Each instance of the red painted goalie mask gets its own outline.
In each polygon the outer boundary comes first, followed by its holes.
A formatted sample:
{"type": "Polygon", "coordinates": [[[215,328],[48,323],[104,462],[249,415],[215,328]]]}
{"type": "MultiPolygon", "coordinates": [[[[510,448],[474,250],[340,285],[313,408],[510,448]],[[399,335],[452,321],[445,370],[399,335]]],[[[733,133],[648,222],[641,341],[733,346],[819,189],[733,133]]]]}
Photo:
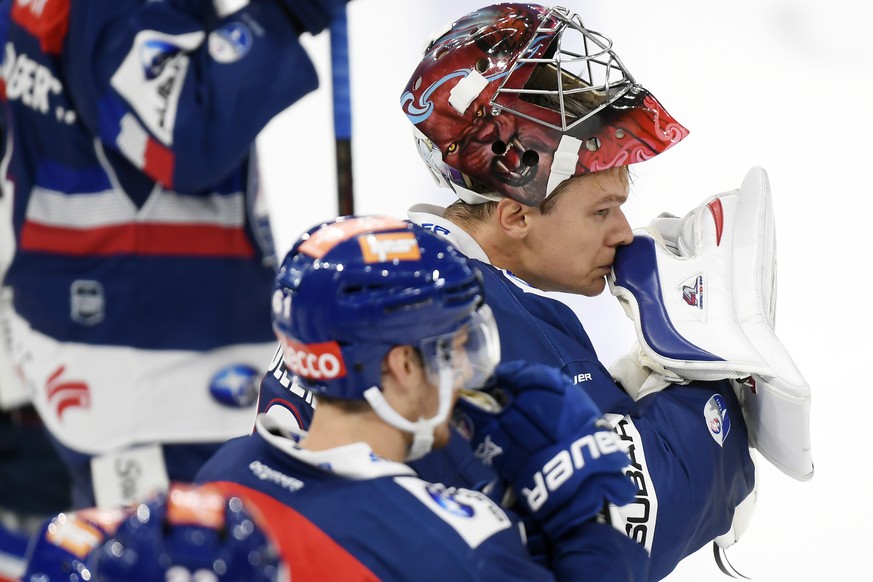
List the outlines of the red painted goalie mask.
{"type": "Polygon", "coordinates": [[[507,196],[531,206],[541,203],[565,178],[645,161],[668,149],[689,134],[648,91],[636,83],[612,49],[612,40],[585,27],[579,17],[564,9],[525,4],[500,4],[476,10],[453,23],[450,29],[431,42],[402,95],[401,106],[415,126],[419,151],[440,184],[452,188],[465,202],[476,203],[507,196]]]}

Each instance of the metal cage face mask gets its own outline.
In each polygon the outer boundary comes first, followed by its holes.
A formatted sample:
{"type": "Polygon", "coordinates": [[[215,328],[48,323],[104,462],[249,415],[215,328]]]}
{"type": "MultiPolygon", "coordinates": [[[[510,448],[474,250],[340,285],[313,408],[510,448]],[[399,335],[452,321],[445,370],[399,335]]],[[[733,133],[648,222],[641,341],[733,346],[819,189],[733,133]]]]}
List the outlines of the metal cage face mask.
{"type": "Polygon", "coordinates": [[[532,38],[493,96],[491,104],[496,111],[506,111],[572,135],[572,129],[624,95],[634,87],[635,81],[612,49],[612,40],[602,34],[586,28],[578,14],[570,13],[566,8],[556,7],[549,10],[532,38]],[[523,103],[531,103],[558,113],[557,118],[549,119],[532,113],[523,103]]]}
{"type": "Polygon", "coordinates": [[[496,324],[491,309],[486,305],[482,305],[471,317],[469,321],[456,331],[422,340],[419,345],[423,359],[428,380],[435,385],[439,384],[441,370],[450,368],[455,379],[455,388],[466,389],[477,389],[484,385],[493,372],[500,359],[500,344],[496,324]]]}
{"type": "Polygon", "coordinates": [[[674,146],[689,132],[667,113],[657,100],[633,78],[613,50],[611,39],[584,26],[579,16],[561,8],[506,3],[482,8],[459,19],[430,44],[401,97],[401,107],[415,127],[419,152],[439,184],[452,188],[463,201],[474,204],[507,197],[528,205],[540,204],[562,182],[571,177],[645,161],[674,146]]]}

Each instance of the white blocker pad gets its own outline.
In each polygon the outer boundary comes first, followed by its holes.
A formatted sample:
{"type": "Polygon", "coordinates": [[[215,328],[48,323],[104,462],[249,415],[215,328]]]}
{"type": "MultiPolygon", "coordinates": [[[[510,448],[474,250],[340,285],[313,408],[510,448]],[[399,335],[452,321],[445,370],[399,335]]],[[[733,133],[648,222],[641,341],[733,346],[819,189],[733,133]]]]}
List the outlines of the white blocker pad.
{"type": "Polygon", "coordinates": [[[712,197],[683,218],[664,217],[654,220],[647,228],[635,230],[632,244],[619,248],[608,283],[634,323],[644,358],[685,380],[733,379],[743,407],[753,446],[766,458],[786,474],[802,481],[813,477],[809,428],[810,388],[774,331],[776,295],[776,257],[774,220],[768,178],[763,168],[752,168],[739,189],[712,197]]]}

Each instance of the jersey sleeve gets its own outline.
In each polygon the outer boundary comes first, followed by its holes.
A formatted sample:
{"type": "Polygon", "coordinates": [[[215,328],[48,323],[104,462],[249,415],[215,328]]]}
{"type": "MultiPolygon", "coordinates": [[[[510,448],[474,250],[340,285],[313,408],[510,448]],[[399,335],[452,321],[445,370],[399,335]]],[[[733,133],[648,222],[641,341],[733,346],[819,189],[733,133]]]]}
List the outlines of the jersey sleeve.
{"type": "Polygon", "coordinates": [[[649,580],[649,557],[645,549],[608,524],[600,523],[595,520],[590,520],[573,529],[554,544],[551,569],[557,581],[566,581],[579,580],[613,582],[628,581],[637,581],[641,582],[649,580]]]}
{"type": "Polygon", "coordinates": [[[145,2],[122,0],[115,2],[79,1],[69,3],[69,25],[62,59],[66,80],[80,119],[103,144],[115,150],[163,186],[194,194],[216,183],[243,160],[258,133],[272,117],[317,87],[317,75],[286,8],[274,1],[251,2],[237,12],[221,18],[203,7],[213,4],[176,1],[145,2]]]}
{"type": "Polygon", "coordinates": [[[749,450],[748,435],[739,404],[729,382],[721,381],[675,386],[642,398],[628,415],[620,420],[615,429],[628,446],[631,464],[625,472],[639,488],[634,501],[618,509],[620,528],[650,551],[652,575],[656,580],[666,576],[681,560],[729,529],[735,508],[754,488],[754,467],[749,450]]]}
{"type": "Polygon", "coordinates": [[[635,500],[619,510],[612,522],[651,553],[651,577],[658,580],[674,569],[678,562],[729,529],[734,509],[752,490],[754,483],[754,468],[749,452],[748,436],[739,404],[728,382],[693,383],[686,386],[674,386],[634,402],[612,379],[608,371],[598,359],[588,336],[574,312],[567,306],[554,299],[537,295],[510,282],[495,269],[485,266],[484,271],[488,301],[494,312],[500,332],[502,359],[524,359],[558,367],[589,395],[606,415],[617,422],[615,429],[629,447],[631,463],[625,472],[639,488],[635,500]]]}

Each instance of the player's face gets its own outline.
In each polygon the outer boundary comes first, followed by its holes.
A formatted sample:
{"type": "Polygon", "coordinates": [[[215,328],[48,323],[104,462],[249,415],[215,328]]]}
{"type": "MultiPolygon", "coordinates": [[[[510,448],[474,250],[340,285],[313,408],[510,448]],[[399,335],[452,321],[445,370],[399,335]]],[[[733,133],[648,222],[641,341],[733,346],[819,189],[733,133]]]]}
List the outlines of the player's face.
{"type": "Polygon", "coordinates": [[[528,255],[524,265],[525,273],[517,273],[529,283],[543,290],[568,292],[590,296],[597,296],[605,289],[606,279],[614,260],[616,247],[632,242],[632,231],[621,208],[628,196],[627,188],[621,176],[614,172],[607,172],[601,175],[592,175],[572,180],[559,195],[554,208],[547,215],[537,211],[530,214],[531,226],[526,240],[528,255]]]}
{"type": "MultiPolygon", "coordinates": [[[[453,409],[459,395],[459,391],[473,374],[465,346],[468,336],[467,332],[462,329],[457,332],[453,338],[453,346],[454,389],[451,396],[452,400],[449,410],[453,409]]],[[[439,391],[437,386],[431,385],[424,405],[425,411],[422,416],[429,418],[437,414],[439,407],[439,391]]],[[[451,418],[447,418],[445,422],[436,428],[434,432],[434,438],[433,449],[443,448],[447,445],[450,437],[450,422],[451,418]]]]}

